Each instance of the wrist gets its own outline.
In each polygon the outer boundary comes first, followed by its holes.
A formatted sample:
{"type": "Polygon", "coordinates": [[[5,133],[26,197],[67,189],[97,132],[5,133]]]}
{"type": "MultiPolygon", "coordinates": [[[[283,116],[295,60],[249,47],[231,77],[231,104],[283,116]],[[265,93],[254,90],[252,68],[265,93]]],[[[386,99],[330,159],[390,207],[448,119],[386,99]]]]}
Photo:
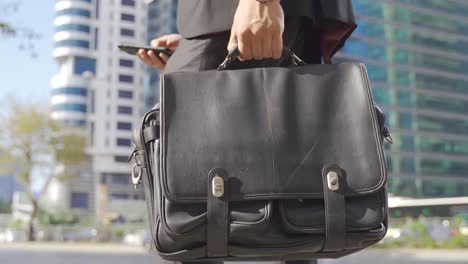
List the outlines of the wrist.
{"type": "Polygon", "coordinates": [[[263,4],[274,3],[278,3],[281,1],[279,0],[255,0],[258,2],[263,4]]]}

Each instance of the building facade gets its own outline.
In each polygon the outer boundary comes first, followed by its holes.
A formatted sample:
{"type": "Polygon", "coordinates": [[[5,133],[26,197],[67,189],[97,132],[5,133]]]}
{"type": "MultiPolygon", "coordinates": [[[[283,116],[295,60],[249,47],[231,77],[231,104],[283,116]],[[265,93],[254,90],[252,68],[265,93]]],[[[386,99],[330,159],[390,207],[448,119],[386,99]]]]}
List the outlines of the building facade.
{"type": "MultiPolygon", "coordinates": [[[[23,185],[20,183],[16,176],[15,176],[11,174],[4,174],[0,175],[0,213],[3,213],[7,211],[11,210],[11,205],[13,201],[13,197],[15,193],[24,191],[23,185]]],[[[2,168],[0,165],[0,169],[2,168]]]]}
{"type": "MultiPolygon", "coordinates": [[[[166,34],[177,33],[176,19],[177,7],[177,0],[150,0],[148,4],[148,17],[147,40],[148,45],[152,39],[154,39],[166,34]]],[[[159,90],[159,71],[156,69],[151,67],[147,67],[147,76],[144,89],[145,105],[145,109],[148,110],[152,108],[160,99],[159,90]]]]}
{"type": "Polygon", "coordinates": [[[141,191],[135,191],[130,182],[130,166],[127,160],[132,148],[132,131],[139,121],[144,110],[143,95],[145,68],[136,56],[129,55],[118,50],[117,45],[121,43],[140,45],[145,43],[147,27],[147,7],[145,1],[137,0],[57,0],[56,5],[55,32],[54,37],[55,45],[53,55],[59,65],[59,72],[51,79],[52,91],[51,99],[54,118],[72,127],[80,127],[85,129],[88,141],[87,151],[89,158],[88,166],[81,168],[74,179],[66,183],[53,183],[51,189],[53,193],[51,197],[61,206],[78,210],[86,214],[101,216],[108,210],[108,205],[115,199],[135,200],[143,202],[143,195],[141,191]]]}
{"type": "Polygon", "coordinates": [[[453,0],[353,0],[358,27],[334,62],[346,60],[365,62],[370,77],[375,100],[379,103],[386,113],[395,144],[386,144],[389,175],[389,191],[398,196],[422,197],[468,196],[468,31],[468,1],[453,0]]]}

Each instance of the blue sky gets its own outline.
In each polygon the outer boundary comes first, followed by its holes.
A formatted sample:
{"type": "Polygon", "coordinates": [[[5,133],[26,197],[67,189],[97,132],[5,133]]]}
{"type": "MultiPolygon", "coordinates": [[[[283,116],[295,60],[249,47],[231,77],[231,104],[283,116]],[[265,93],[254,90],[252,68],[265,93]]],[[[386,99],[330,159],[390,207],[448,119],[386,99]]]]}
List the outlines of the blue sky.
{"type": "MultiPolygon", "coordinates": [[[[2,20],[9,22],[16,26],[30,28],[41,35],[40,40],[33,41],[38,54],[38,58],[32,58],[30,53],[19,49],[20,42],[19,39],[6,39],[0,38],[0,102],[3,109],[6,96],[13,96],[23,102],[42,103],[48,103],[50,96],[50,80],[52,76],[58,72],[58,67],[52,56],[53,42],[53,22],[55,14],[54,10],[55,0],[22,0],[18,11],[4,16],[2,13],[2,20]]],[[[8,0],[0,0],[0,6],[13,1],[8,0]]]]}

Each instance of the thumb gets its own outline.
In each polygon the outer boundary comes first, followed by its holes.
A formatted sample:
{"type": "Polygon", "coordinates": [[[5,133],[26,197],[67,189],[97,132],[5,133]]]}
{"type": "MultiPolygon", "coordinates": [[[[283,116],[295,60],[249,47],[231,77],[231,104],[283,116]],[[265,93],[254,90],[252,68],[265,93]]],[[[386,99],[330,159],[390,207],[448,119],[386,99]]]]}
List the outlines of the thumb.
{"type": "Polygon", "coordinates": [[[168,48],[172,49],[176,49],[178,46],[181,38],[176,35],[168,35],[166,41],[168,48]]]}
{"type": "Polygon", "coordinates": [[[231,30],[231,32],[229,42],[227,47],[228,51],[230,51],[236,47],[237,47],[238,43],[237,33],[236,35],[234,28],[234,26],[231,30]]]}
{"type": "Polygon", "coordinates": [[[152,40],[150,45],[153,47],[167,47],[167,41],[165,37],[164,36],[156,39],[154,39],[152,40]]]}

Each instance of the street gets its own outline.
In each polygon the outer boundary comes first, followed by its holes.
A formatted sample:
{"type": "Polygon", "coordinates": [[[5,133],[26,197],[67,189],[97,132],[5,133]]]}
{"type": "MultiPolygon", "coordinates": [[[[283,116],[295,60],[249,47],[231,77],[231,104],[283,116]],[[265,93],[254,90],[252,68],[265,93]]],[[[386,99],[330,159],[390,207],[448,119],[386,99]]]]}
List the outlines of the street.
{"type": "MultiPolygon", "coordinates": [[[[89,264],[121,264],[136,263],[140,264],[169,263],[161,260],[154,259],[141,248],[118,245],[80,245],[64,243],[65,244],[0,244],[0,264],[25,264],[29,263],[38,264],[80,264],[84,263],[89,264]]],[[[458,264],[467,263],[468,255],[468,250],[433,250],[395,249],[389,250],[373,249],[369,249],[362,252],[337,260],[322,260],[318,262],[321,264],[363,264],[367,263],[390,264],[452,264],[458,264]]]]}

